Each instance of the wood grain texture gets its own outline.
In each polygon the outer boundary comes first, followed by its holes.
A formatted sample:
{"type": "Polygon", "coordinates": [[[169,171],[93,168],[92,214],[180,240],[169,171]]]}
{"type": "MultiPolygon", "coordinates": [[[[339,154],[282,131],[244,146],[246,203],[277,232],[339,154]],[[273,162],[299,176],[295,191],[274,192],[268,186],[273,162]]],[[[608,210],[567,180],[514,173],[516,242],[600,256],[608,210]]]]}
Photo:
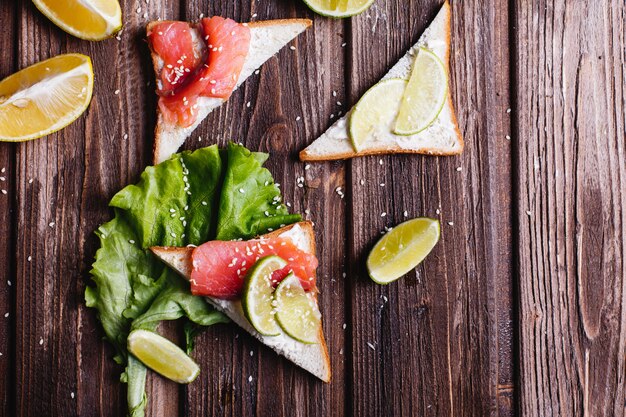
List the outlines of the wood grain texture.
{"type": "MultiPolygon", "coordinates": [[[[451,87],[466,145],[464,156],[443,158],[406,156],[366,157],[350,162],[351,206],[350,272],[352,287],[352,415],[512,415],[514,411],[512,361],[511,237],[507,230],[511,220],[511,194],[510,145],[504,138],[508,130],[508,22],[506,2],[453,2],[451,87]],[[368,250],[386,229],[418,215],[439,218],[442,224],[442,239],[429,257],[410,275],[386,287],[374,285],[368,278],[364,265],[368,250]]],[[[367,12],[352,21],[350,41],[350,100],[351,104],[415,43],[441,6],[440,1],[411,1],[407,2],[378,2],[367,12]]]]}
{"type": "Polygon", "coordinates": [[[623,416],[626,412],[626,267],[624,263],[626,242],[626,161],[625,149],[626,125],[625,53],[626,5],[623,1],[590,2],[577,1],[515,1],[517,57],[516,75],[518,128],[517,180],[519,213],[520,313],[521,413],[530,416],[560,415],[623,416]]]}
{"type": "MultiPolygon", "coordinates": [[[[13,204],[15,197],[15,192],[13,186],[15,182],[14,173],[14,153],[15,145],[3,142],[0,146],[0,234],[1,238],[0,243],[0,402],[0,416],[13,414],[15,393],[13,377],[14,371],[14,319],[15,315],[14,304],[14,285],[13,272],[14,268],[13,245],[13,239],[15,230],[13,221],[13,204]]],[[[0,80],[14,72],[15,68],[14,52],[16,43],[14,36],[1,36],[0,41],[0,51],[4,51],[4,59],[0,60],[0,80]]],[[[0,7],[0,25],[12,34],[15,29],[15,5],[11,2],[1,2],[0,7]]]]}

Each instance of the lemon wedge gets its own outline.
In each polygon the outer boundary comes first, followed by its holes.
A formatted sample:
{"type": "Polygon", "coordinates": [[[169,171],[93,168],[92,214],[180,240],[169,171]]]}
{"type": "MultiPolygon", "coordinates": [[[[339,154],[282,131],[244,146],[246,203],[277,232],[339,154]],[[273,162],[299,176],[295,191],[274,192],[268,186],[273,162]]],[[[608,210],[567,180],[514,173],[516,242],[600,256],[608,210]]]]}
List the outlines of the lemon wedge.
{"type": "Polygon", "coordinates": [[[117,0],[33,0],[33,2],[39,10],[55,24],[67,33],[82,39],[95,41],[105,39],[112,36],[122,28],[122,15],[120,5],[117,0]]]}
{"type": "Polygon", "coordinates": [[[93,75],[91,59],[87,56],[79,54],[68,54],[59,56],[38,63],[24,69],[0,81],[0,141],[10,141],[14,142],[32,140],[49,134],[59,130],[76,120],[87,108],[91,100],[93,89],[93,75]]]}

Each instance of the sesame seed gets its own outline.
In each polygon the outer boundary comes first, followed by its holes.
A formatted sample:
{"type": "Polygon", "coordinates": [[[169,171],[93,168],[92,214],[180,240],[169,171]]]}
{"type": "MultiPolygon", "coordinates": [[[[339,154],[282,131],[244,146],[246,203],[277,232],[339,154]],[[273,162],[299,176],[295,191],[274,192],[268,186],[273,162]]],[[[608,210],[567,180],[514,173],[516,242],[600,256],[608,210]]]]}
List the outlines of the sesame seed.
{"type": "Polygon", "coordinates": [[[295,120],[297,121],[301,120],[301,117],[299,116],[297,116],[295,120]]]}
{"type": "Polygon", "coordinates": [[[526,214],[529,216],[533,215],[531,214],[533,213],[529,210],[525,212],[527,213],[526,214]]]}
{"type": "Polygon", "coordinates": [[[297,50],[296,49],[296,47],[292,45],[291,44],[290,49],[293,51],[297,50]]]}
{"type": "Polygon", "coordinates": [[[7,190],[3,189],[1,190],[0,191],[1,193],[6,195],[7,194],[7,190]]]}
{"type": "Polygon", "coordinates": [[[251,107],[251,102],[249,101],[246,103],[246,107],[249,108],[251,107]]]}
{"type": "Polygon", "coordinates": [[[508,141],[509,140],[511,139],[510,135],[506,135],[505,137],[508,141]]]}
{"type": "Polygon", "coordinates": [[[379,165],[383,165],[383,159],[380,159],[379,161],[379,165]]]}
{"type": "Polygon", "coordinates": [[[456,170],[458,172],[462,171],[462,167],[457,167],[456,170]]]}
{"type": "Polygon", "coordinates": [[[171,232],[170,235],[174,238],[176,238],[176,234],[173,232],[171,232]]]}
{"type": "Polygon", "coordinates": [[[441,210],[440,209],[436,209],[436,213],[438,216],[441,212],[441,210]]]}
{"type": "Polygon", "coordinates": [[[365,180],[363,179],[362,179],[358,182],[360,182],[360,185],[364,185],[365,184],[365,180]]]}
{"type": "Polygon", "coordinates": [[[9,286],[13,285],[12,284],[10,280],[7,280],[7,285],[9,286]]]}
{"type": "Polygon", "coordinates": [[[70,395],[73,400],[75,397],[75,393],[73,392],[72,391],[70,395]]]}
{"type": "Polygon", "coordinates": [[[119,95],[120,91],[119,89],[116,89],[114,92],[115,95],[119,95]]]}
{"type": "Polygon", "coordinates": [[[148,13],[146,11],[143,15],[143,17],[144,19],[148,17],[148,13]]]}
{"type": "Polygon", "coordinates": [[[5,313],[4,317],[7,318],[8,318],[10,313],[8,312],[6,313],[5,313]]]}
{"type": "Polygon", "coordinates": [[[258,75],[260,72],[260,70],[258,69],[253,73],[256,75],[258,75]]]}
{"type": "Polygon", "coordinates": [[[510,114],[512,110],[510,109],[512,108],[507,108],[506,113],[509,114],[510,114]]]}
{"type": "Polygon", "coordinates": [[[386,212],[382,212],[381,215],[381,217],[386,217],[387,213],[386,212]]]}
{"type": "Polygon", "coordinates": [[[174,213],[177,211],[173,208],[171,208],[169,209],[170,213],[174,213]]]}
{"type": "Polygon", "coordinates": [[[254,351],[251,350],[250,352],[250,356],[253,356],[254,355],[254,351]]]}
{"type": "Polygon", "coordinates": [[[342,328],[345,330],[347,328],[347,324],[345,323],[344,322],[342,328]]]}
{"type": "Polygon", "coordinates": [[[252,382],[253,381],[253,377],[251,376],[249,376],[248,379],[249,382],[252,382]]]}
{"type": "Polygon", "coordinates": [[[43,338],[40,338],[39,345],[43,345],[44,341],[43,338]]]}
{"type": "Polygon", "coordinates": [[[135,241],[131,239],[128,241],[130,244],[135,244],[135,241]]]}
{"type": "Polygon", "coordinates": [[[50,228],[54,227],[55,223],[56,222],[51,222],[48,224],[50,228]]]}
{"type": "Polygon", "coordinates": [[[252,18],[256,18],[258,15],[259,14],[255,13],[250,17],[252,18]]]}
{"type": "Polygon", "coordinates": [[[139,14],[141,11],[141,7],[138,7],[136,10],[137,13],[139,14]]]}
{"type": "Polygon", "coordinates": [[[201,203],[203,206],[207,206],[208,203],[206,201],[202,201],[201,203]]]}
{"type": "Polygon", "coordinates": [[[306,164],[304,167],[305,170],[309,170],[310,168],[310,164],[306,164]]]}
{"type": "Polygon", "coordinates": [[[344,42],[344,43],[341,44],[341,47],[344,47],[348,44],[344,42]]]}
{"type": "Polygon", "coordinates": [[[372,343],[368,342],[367,343],[368,347],[373,350],[376,350],[375,346],[372,343]]]}
{"type": "Polygon", "coordinates": [[[338,96],[337,95],[337,92],[336,91],[332,91],[333,98],[334,97],[338,96]]]}
{"type": "Polygon", "coordinates": [[[124,140],[128,139],[129,135],[128,134],[124,134],[123,137],[123,139],[126,139],[124,140]]]}
{"type": "Polygon", "coordinates": [[[30,262],[32,261],[32,256],[28,256],[27,261],[30,262]]]}
{"type": "Polygon", "coordinates": [[[385,183],[380,183],[380,187],[385,187],[385,183]]]}
{"type": "Polygon", "coordinates": [[[403,214],[404,217],[408,217],[408,211],[404,211],[403,214]]]}
{"type": "Polygon", "coordinates": [[[451,220],[450,222],[449,220],[448,225],[453,226],[454,224],[451,220]]]}
{"type": "Polygon", "coordinates": [[[245,190],[242,188],[240,188],[239,191],[241,193],[245,193],[245,190]]]}

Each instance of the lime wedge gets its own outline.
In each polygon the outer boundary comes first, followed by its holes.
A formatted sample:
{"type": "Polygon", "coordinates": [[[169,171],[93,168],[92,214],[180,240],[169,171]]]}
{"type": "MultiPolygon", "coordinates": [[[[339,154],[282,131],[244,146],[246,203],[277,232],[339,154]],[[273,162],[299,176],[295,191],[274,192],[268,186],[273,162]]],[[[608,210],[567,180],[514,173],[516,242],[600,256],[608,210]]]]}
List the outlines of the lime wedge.
{"type": "Polygon", "coordinates": [[[32,65],[0,81],[0,141],[10,141],[15,142],[35,139],[57,131],[75,121],[87,108],[91,100],[93,89],[93,76],[91,58],[81,54],[64,54],[32,65]]]}
{"type": "Polygon", "coordinates": [[[368,9],[374,2],[374,0],[303,0],[312,10],[321,15],[336,18],[343,18],[353,16],[361,13],[368,9]]]}
{"type": "Polygon", "coordinates": [[[361,98],[355,106],[351,114],[349,124],[349,133],[353,146],[357,152],[361,150],[364,143],[379,136],[383,138],[388,137],[391,133],[395,121],[397,117],[402,97],[407,85],[407,81],[400,79],[388,79],[378,83],[368,90],[361,98]]]}
{"type": "Polygon", "coordinates": [[[191,382],[200,374],[200,368],[187,354],[176,345],[167,339],[153,332],[145,330],[135,330],[130,333],[127,343],[128,350],[145,365],[156,372],[169,379],[178,383],[186,384],[191,382]]]}
{"type": "Polygon", "coordinates": [[[318,343],[321,326],[321,315],[315,301],[303,289],[298,278],[291,272],[277,287],[274,294],[274,302],[276,314],[276,318],[280,326],[289,336],[303,343],[312,344],[318,343]]]}
{"type": "Polygon", "coordinates": [[[368,272],[372,280],[380,284],[387,284],[396,280],[417,266],[430,252],[439,240],[440,234],[440,225],[438,220],[427,218],[417,218],[400,224],[383,236],[376,244],[368,256],[367,263],[368,272]]]}
{"type": "Polygon", "coordinates": [[[245,315],[252,325],[260,334],[268,336],[274,336],[280,334],[280,329],[274,317],[274,313],[272,303],[272,295],[274,291],[271,279],[272,273],[277,270],[284,268],[288,263],[278,256],[269,256],[258,260],[248,273],[244,281],[242,301],[242,307],[245,315]]]}
{"type": "Polygon", "coordinates": [[[411,135],[416,134],[427,128],[436,120],[444,106],[447,97],[448,87],[447,73],[444,65],[434,53],[421,47],[417,54],[409,81],[403,96],[395,126],[394,133],[401,135],[411,135]]]}

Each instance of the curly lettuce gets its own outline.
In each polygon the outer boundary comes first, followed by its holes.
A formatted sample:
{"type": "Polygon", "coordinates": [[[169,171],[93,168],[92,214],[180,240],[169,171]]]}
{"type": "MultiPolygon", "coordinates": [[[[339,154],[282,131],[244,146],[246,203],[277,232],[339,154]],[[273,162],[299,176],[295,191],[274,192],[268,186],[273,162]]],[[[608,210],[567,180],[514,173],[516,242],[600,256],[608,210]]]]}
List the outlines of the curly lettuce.
{"type": "Polygon", "coordinates": [[[198,245],[209,240],[248,239],[287,224],[299,221],[301,216],[290,214],[281,200],[281,194],[269,171],[261,165],[267,160],[268,154],[251,152],[242,146],[231,143],[221,152],[216,146],[176,154],[162,164],[146,168],[137,184],[127,186],[115,195],[110,203],[115,215],[113,219],[99,227],[96,234],[101,241],[90,274],[94,285],[86,287],[85,298],[87,306],[95,308],[107,338],[116,349],[115,360],[126,367],[121,379],[128,384],[128,399],[129,415],[139,417],[144,415],[147,401],[145,390],[146,368],[129,354],[126,347],[128,334],[135,329],[156,330],[160,321],[184,319],[188,352],[193,348],[193,338],[203,327],[229,321],[226,317],[212,308],[203,298],[192,296],[187,283],[156,259],[148,249],[152,246],[182,246],[190,244],[198,245]]]}

